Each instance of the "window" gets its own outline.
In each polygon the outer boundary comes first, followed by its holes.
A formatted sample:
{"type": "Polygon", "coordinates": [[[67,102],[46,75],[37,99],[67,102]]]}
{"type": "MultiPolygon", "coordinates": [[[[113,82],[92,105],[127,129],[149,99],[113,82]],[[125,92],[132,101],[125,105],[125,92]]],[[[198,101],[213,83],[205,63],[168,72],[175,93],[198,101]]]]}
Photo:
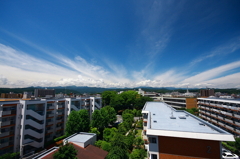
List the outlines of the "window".
{"type": "Polygon", "coordinates": [[[149,138],[150,143],[157,143],[156,140],[156,138],[152,137],[149,138]]]}
{"type": "Polygon", "coordinates": [[[153,159],[157,159],[157,155],[156,154],[152,154],[151,157],[153,159]]]}

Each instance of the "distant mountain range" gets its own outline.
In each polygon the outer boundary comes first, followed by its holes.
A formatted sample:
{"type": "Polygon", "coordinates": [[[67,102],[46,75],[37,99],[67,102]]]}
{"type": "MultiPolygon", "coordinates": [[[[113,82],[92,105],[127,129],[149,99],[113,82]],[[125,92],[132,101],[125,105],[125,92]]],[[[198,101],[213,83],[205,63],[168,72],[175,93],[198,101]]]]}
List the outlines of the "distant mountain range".
{"type": "MultiPolygon", "coordinates": [[[[145,91],[150,92],[154,92],[165,93],[175,91],[182,93],[186,92],[187,88],[183,88],[167,87],[146,87],[126,88],[108,88],[94,87],[80,86],[82,87],[74,86],[67,86],[65,87],[48,87],[46,88],[49,89],[55,89],[56,93],[65,93],[69,94],[70,93],[81,94],[85,93],[92,94],[101,93],[105,91],[117,91],[136,90],[136,91],[140,88],[145,91]]],[[[29,87],[25,88],[0,88],[0,93],[7,93],[11,92],[18,93],[29,92],[33,92],[34,94],[34,89],[45,89],[46,87],[29,87]]],[[[236,94],[240,94],[240,90],[239,89],[231,88],[229,89],[215,89],[214,88],[215,92],[219,92],[232,94],[232,93],[236,94]]],[[[200,89],[206,89],[204,88],[188,88],[190,92],[199,92],[200,89]]]]}

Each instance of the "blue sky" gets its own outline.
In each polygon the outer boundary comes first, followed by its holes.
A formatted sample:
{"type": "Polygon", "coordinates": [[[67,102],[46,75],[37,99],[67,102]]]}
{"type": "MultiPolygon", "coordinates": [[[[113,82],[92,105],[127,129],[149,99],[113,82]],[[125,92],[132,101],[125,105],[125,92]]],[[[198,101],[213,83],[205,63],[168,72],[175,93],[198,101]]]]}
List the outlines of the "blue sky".
{"type": "Polygon", "coordinates": [[[25,0],[23,1],[0,1],[0,87],[17,87],[40,86],[46,87],[55,86],[70,86],[68,85],[99,87],[137,87],[141,86],[162,87],[195,87],[200,88],[204,87],[219,88],[240,88],[240,0],[222,1],[212,0],[186,1],[182,0],[168,1],[164,0],[110,1],[60,1],[39,1],[25,0]]]}

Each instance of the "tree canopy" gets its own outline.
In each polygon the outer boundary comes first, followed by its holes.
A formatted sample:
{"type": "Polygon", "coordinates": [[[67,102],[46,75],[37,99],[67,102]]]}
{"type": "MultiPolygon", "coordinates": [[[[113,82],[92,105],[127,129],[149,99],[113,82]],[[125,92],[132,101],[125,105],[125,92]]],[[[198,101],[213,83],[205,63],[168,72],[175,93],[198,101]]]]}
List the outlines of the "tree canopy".
{"type": "Polygon", "coordinates": [[[83,131],[83,132],[87,132],[89,129],[90,120],[89,115],[87,110],[83,109],[82,109],[78,111],[73,111],[69,114],[68,119],[66,125],[66,133],[67,135],[71,135],[75,133],[83,131]]]}
{"type": "Polygon", "coordinates": [[[53,155],[54,159],[77,159],[76,154],[77,156],[77,151],[72,144],[67,143],[67,144],[59,148],[57,152],[53,155]]]}

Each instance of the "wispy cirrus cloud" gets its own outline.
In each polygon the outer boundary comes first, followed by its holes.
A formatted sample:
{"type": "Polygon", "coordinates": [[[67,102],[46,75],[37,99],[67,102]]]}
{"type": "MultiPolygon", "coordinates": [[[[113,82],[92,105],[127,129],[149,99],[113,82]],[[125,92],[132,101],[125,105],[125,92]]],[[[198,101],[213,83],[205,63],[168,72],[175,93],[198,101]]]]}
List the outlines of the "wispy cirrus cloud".
{"type": "Polygon", "coordinates": [[[221,57],[232,53],[239,49],[240,49],[240,37],[237,37],[231,40],[227,43],[223,45],[217,47],[211,51],[193,60],[190,64],[190,66],[196,65],[197,64],[201,62],[210,58],[218,56],[219,57],[221,57]]]}
{"type": "Polygon", "coordinates": [[[188,78],[184,80],[183,79],[183,83],[197,83],[207,81],[217,77],[222,74],[233,69],[238,68],[240,67],[240,61],[235,61],[237,62],[234,62],[224,65],[214,68],[198,74],[194,76],[188,78]]]}

